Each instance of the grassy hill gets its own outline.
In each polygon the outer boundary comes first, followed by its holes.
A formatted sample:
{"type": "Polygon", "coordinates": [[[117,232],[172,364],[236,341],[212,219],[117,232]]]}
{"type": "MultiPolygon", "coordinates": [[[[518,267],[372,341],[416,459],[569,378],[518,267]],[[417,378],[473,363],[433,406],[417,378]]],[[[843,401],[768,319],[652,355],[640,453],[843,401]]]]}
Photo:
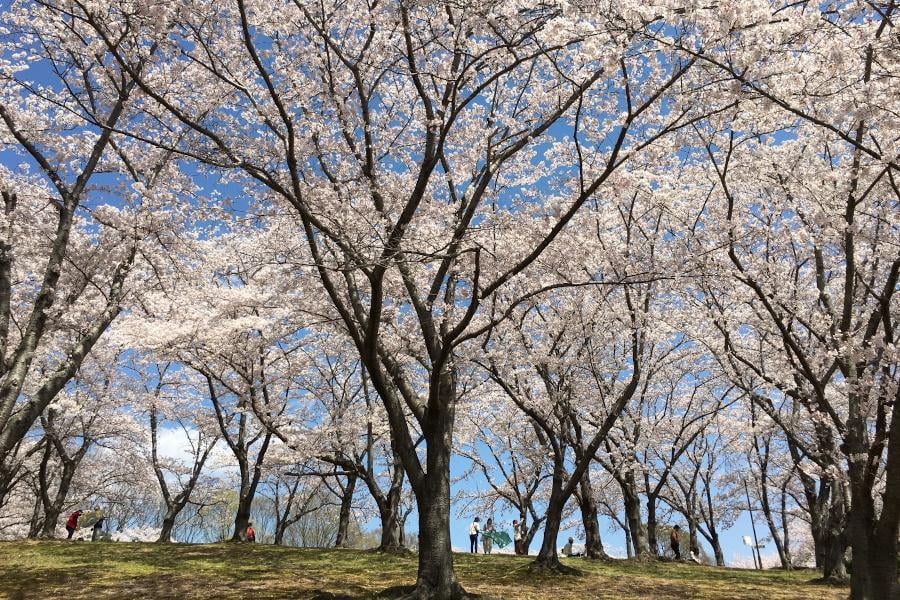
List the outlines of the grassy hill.
{"type": "MultiPolygon", "coordinates": [[[[396,557],[351,550],[294,549],[259,545],[229,544],[207,545],[166,545],[123,543],[0,542],[0,596],[17,600],[58,598],[91,600],[137,598],[322,598],[369,598],[389,587],[415,583],[416,556],[396,557]]],[[[649,598],[656,600],[695,598],[714,599],[747,599],[822,600],[847,598],[847,589],[811,584],[815,571],[792,572],[725,569],[678,563],[645,564],[626,561],[604,563],[568,558],[566,564],[583,569],[583,575],[572,577],[535,576],[527,572],[528,557],[468,555],[462,554],[455,558],[459,578],[466,589],[492,598],[521,599],[649,598]]]]}

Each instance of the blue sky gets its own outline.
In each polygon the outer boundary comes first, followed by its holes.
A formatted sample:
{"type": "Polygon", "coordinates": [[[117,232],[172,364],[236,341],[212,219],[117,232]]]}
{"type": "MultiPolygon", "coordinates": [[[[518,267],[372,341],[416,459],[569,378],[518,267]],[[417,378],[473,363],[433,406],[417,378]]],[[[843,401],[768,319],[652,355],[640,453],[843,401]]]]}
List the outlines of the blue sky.
{"type": "MultiPolygon", "coordinates": [[[[752,565],[750,551],[742,542],[742,536],[752,536],[749,516],[745,510],[739,517],[732,528],[719,532],[726,563],[734,567],[737,560],[742,565],[752,565]]],[[[624,532],[610,519],[601,516],[601,534],[606,551],[614,557],[626,557],[624,532]]],[[[468,551],[469,540],[468,535],[471,516],[459,516],[460,505],[454,504],[451,510],[451,538],[454,549],[461,552],[468,551]]],[[[185,451],[184,433],[179,429],[167,428],[160,431],[160,453],[175,458],[188,458],[185,451]]],[[[488,490],[488,486],[482,474],[476,471],[467,480],[452,485],[451,494],[461,491],[475,492],[488,490]]],[[[511,511],[480,515],[482,523],[489,517],[494,518],[498,528],[511,533],[510,522],[518,516],[511,511]]],[[[576,549],[582,532],[580,526],[560,531],[557,541],[558,548],[562,548],[569,536],[576,537],[576,549]]],[[[468,462],[460,457],[454,457],[451,462],[451,480],[459,477],[468,468],[468,462]]],[[[777,561],[774,545],[770,543],[762,552],[765,564],[774,565],[777,561]]],[[[769,534],[765,524],[756,513],[756,529],[761,539],[769,534]]],[[[415,511],[407,519],[407,532],[417,531],[417,515],[415,511]]],[[[530,548],[531,554],[536,554],[540,547],[543,532],[539,530],[530,548]]],[[[364,530],[380,526],[374,514],[373,519],[363,523],[364,530]]],[[[680,523],[684,529],[686,525],[679,515],[674,515],[671,521],[660,524],[680,523]]],[[[357,494],[366,494],[364,488],[358,487],[357,494]]],[[[705,541],[701,539],[701,544],[712,554],[705,541]]],[[[574,520],[579,521],[580,514],[576,513],[574,520]]],[[[661,546],[666,540],[660,540],[661,546]]]]}
{"type": "MultiPolygon", "coordinates": [[[[749,550],[741,543],[741,536],[751,534],[749,516],[745,512],[737,521],[734,527],[721,533],[723,550],[727,561],[739,556],[749,557],[749,550]]],[[[604,544],[609,553],[618,556],[625,556],[625,542],[624,535],[619,527],[606,518],[602,518],[601,527],[604,544]]],[[[468,529],[470,516],[458,516],[458,507],[454,506],[451,515],[451,531],[453,547],[463,550],[468,548],[468,529]]],[[[208,189],[215,188],[224,196],[229,197],[237,201],[234,208],[239,209],[243,207],[240,197],[242,192],[236,184],[222,185],[213,177],[202,176],[198,171],[196,180],[208,189]]],[[[487,489],[487,485],[481,474],[476,472],[464,481],[456,483],[453,493],[463,490],[474,492],[487,489]]],[[[0,163],[15,171],[22,162],[22,158],[8,151],[0,151],[0,163]]],[[[498,513],[491,515],[481,515],[482,520],[492,516],[502,528],[509,529],[509,524],[516,515],[509,513],[498,513]]],[[[48,72],[42,72],[40,64],[36,63],[31,74],[43,84],[56,84],[48,72]]],[[[451,479],[454,480],[466,470],[466,462],[460,458],[455,458],[451,464],[451,479]]],[[[569,536],[578,538],[580,533],[577,529],[560,531],[557,545],[561,547],[569,536]]],[[[549,133],[552,137],[567,134],[570,126],[562,122],[553,126],[549,133]]],[[[408,529],[416,530],[416,514],[412,513],[408,522],[408,529]]],[[[541,539],[540,532],[531,546],[532,552],[537,552],[541,539]]],[[[173,452],[177,452],[177,436],[170,436],[173,452]]],[[[115,203],[115,198],[104,194],[98,200],[115,203]]],[[[763,524],[759,523],[756,527],[762,536],[767,533],[763,524]]]]}

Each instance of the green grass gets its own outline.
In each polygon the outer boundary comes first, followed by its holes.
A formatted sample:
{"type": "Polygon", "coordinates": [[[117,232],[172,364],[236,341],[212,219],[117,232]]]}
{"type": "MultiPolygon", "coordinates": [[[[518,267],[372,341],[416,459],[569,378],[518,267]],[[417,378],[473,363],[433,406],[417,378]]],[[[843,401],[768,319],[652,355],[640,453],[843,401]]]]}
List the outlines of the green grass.
{"type": "MultiPolygon", "coordinates": [[[[416,556],[396,557],[352,550],[293,549],[259,545],[231,544],[204,545],[58,542],[1,542],[0,547],[0,597],[18,600],[58,598],[92,600],[138,598],[273,598],[369,598],[388,587],[415,583],[416,556]]],[[[456,572],[465,589],[488,597],[514,600],[603,598],[668,600],[673,599],[822,600],[847,598],[847,589],[809,584],[817,574],[812,571],[784,572],[723,569],[680,563],[595,562],[582,559],[567,559],[565,563],[583,570],[582,576],[536,576],[525,571],[530,559],[524,557],[455,555],[456,572]]]]}

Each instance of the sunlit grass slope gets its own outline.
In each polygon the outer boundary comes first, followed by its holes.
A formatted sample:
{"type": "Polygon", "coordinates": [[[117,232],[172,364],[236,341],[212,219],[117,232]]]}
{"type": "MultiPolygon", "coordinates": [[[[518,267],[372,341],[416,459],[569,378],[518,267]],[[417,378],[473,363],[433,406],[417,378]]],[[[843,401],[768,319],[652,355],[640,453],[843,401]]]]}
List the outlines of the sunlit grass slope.
{"type": "MultiPolygon", "coordinates": [[[[0,542],[0,598],[29,599],[63,598],[88,600],[146,598],[256,598],[359,599],[375,597],[383,589],[415,583],[416,556],[391,556],[352,550],[293,549],[259,545],[233,544],[203,545],[163,545],[122,543],[0,542]]],[[[816,574],[810,571],[792,572],[721,569],[682,563],[650,564],[622,561],[604,563],[568,558],[566,564],[580,568],[584,575],[574,577],[536,576],[527,572],[528,557],[456,555],[457,574],[467,590],[489,598],[575,600],[591,598],[673,600],[693,599],[748,599],[821,600],[846,598],[848,590],[808,583],[816,574]]]]}

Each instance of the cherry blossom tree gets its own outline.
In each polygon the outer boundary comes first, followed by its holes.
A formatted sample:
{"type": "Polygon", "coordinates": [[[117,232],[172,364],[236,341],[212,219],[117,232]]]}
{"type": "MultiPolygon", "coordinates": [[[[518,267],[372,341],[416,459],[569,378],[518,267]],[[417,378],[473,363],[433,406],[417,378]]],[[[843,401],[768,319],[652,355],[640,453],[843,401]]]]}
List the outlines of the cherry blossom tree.
{"type": "MultiPolygon", "coordinates": [[[[578,211],[625,161],[697,116],[689,103],[672,111],[665,103],[694,61],[675,61],[633,41],[614,18],[579,19],[552,5],[409,5],[403,2],[323,5],[295,1],[276,5],[241,1],[235,5],[193,5],[186,11],[173,4],[141,11],[115,6],[104,13],[79,4],[78,10],[146,95],[194,133],[178,150],[234,174],[239,171],[297,210],[321,284],[349,335],[388,414],[393,440],[418,501],[420,562],[417,595],[449,598],[463,594],[453,574],[449,534],[449,460],[457,396],[456,351],[494,326],[487,314],[497,293],[529,268],[578,211]],[[554,208],[547,226],[524,238],[503,228],[509,214],[525,213],[535,176],[533,158],[547,152],[541,178],[553,184],[554,208]],[[382,323],[399,318],[416,333],[417,350],[428,360],[422,385],[383,333],[382,323]],[[487,254],[477,236],[491,222],[506,241],[487,254]],[[165,68],[140,73],[130,65],[152,47],[165,68]],[[422,432],[426,448],[424,463],[419,459],[411,427],[422,432]]],[[[623,9],[623,19],[640,17],[623,9]]]]}
{"type": "Polygon", "coordinates": [[[43,514],[39,520],[33,520],[31,537],[56,537],[59,518],[64,509],[72,504],[69,493],[83,461],[91,451],[101,450],[120,437],[132,438],[136,430],[135,423],[123,409],[121,389],[117,372],[118,362],[112,348],[101,348],[98,354],[102,364],[90,358],[82,366],[77,377],[57,395],[54,401],[40,417],[38,430],[45,440],[44,448],[37,470],[36,481],[43,514]]]}
{"type": "Polygon", "coordinates": [[[673,470],[664,498],[667,503],[684,516],[691,529],[691,539],[693,543],[697,532],[710,545],[717,566],[725,566],[725,558],[721,543],[721,533],[731,527],[739,515],[741,508],[739,482],[735,474],[743,473],[744,457],[740,455],[741,445],[738,440],[743,434],[743,424],[734,422],[734,410],[717,413],[702,433],[692,441],[673,470]]]}
{"type": "MultiPolygon", "coordinates": [[[[362,480],[378,510],[381,526],[381,540],[378,549],[385,552],[405,551],[401,538],[401,502],[404,483],[404,472],[400,458],[391,441],[389,429],[383,407],[368,383],[365,373],[352,348],[346,348],[346,340],[333,351],[335,335],[320,337],[320,343],[311,345],[315,356],[309,356],[309,372],[298,382],[318,401],[318,410],[323,416],[319,425],[312,433],[319,460],[344,470],[353,481],[362,480]]],[[[342,506],[342,523],[347,515],[346,507],[342,506]]]]}
{"type": "MultiPolygon", "coordinates": [[[[14,455],[29,429],[78,371],[86,357],[120,311],[125,298],[148,279],[133,274],[142,271],[152,245],[164,240],[172,219],[155,217],[172,197],[167,194],[190,180],[174,171],[170,152],[150,148],[112,133],[135,115],[135,82],[80,22],[60,7],[42,3],[15,2],[3,13],[1,46],[3,75],[0,84],[0,143],[18,165],[16,172],[0,168],[2,239],[0,243],[0,480],[8,479],[14,469],[14,455]]],[[[179,134],[163,129],[159,139],[175,139],[179,134]]],[[[140,73],[147,62],[141,58],[130,66],[140,73]]]]}
{"type": "Polygon", "coordinates": [[[893,319],[900,259],[887,241],[892,235],[891,216],[900,198],[891,167],[877,162],[858,147],[827,136],[811,125],[793,130],[797,139],[774,144],[769,137],[736,135],[736,119],[726,131],[698,130],[713,189],[721,200],[714,210],[719,219],[718,238],[727,250],[721,257],[739,287],[730,291],[718,285],[708,297],[725,365],[734,381],[749,393],[760,411],[780,426],[797,453],[814,462],[825,476],[830,506],[826,533],[829,540],[824,567],[827,575],[843,576],[843,540],[849,540],[854,555],[853,596],[860,598],[884,597],[895,584],[896,562],[890,549],[896,547],[900,486],[894,485],[892,443],[897,430],[890,419],[898,382],[893,353],[896,326],[893,319]],[[873,553],[873,547],[889,549],[873,553]]]}
{"type": "MultiPolygon", "coordinates": [[[[591,481],[585,477],[596,452],[639,386],[642,363],[642,344],[636,311],[626,309],[626,302],[633,307],[628,287],[619,295],[614,287],[604,289],[576,288],[569,293],[561,292],[547,305],[533,305],[523,309],[520,316],[494,332],[493,342],[498,350],[488,350],[491,363],[481,362],[491,378],[534,424],[540,443],[552,456],[552,477],[542,546],[535,564],[564,572],[557,558],[556,541],[565,504],[578,488],[584,504],[591,481]],[[517,348],[518,352],[510,353],[509,348],[517,348]]],[[[595,505],[585,529],[594,554],[599,557],[603,554],[595,505]]]]}
{"type": "Polygon", "coordinates": [[[134,371],[132,377],[139,381],[140,389],[135,390],[133,397],[134,409],[146,413],[149,435],[149,460],[159,486],[164,512],[162,516],[158,542],[169,542],[180,514],[191,501],[191,497],[201,478],[206,463],[220,438],[214,419],[199,401],[205,396],[194,388],[192,380],[177,372],[177,366],[170,363],[148,363],[139,357],[129,365],[134,371]],[[185,444],[187,457],[175,457],[163,452],[160,442],[160,432],[165,433],[166,423],[185,444]]]}
{"type": "Polygon", "coordinates": [[[551,475],[546,449],[533,421],[526,417],[504,394],[478,394],[465,406],[459,423],[457,453],[471,462],[471,468],[460,479],[469,479],[478,474],[487,482],[488,488],[457,494],[457,500],[465,513],[477,515],[490,514],[508,508],[516,513],[519,526],[524,530],[523,547],[526,553],[546,517],[547,483],[551,475]]]}
{"type": "MultiPolygon", "coordinates": [[[[727,210],[722,219],[730,225],[729,251],[736,279],[754,298],[752,302],[786,365],[781,369],[766,368],[766,375],[780,383],[765,382],[799,403],[802,410],[817,416],[820,432],[815,446],[800,451],[838,479],[828,494],[835,513],[829,538],[843,537],[842,513],[847,513],[846,535],[853,549],[852,598],[882,598],[896,593],[896,555],[900,510],[900,458],[900,428],[890,425],[897,377],[888,365],[897,363],[893,356],[897,256],[886,241],[895,232],[889,214],[896,206],[898,195],[897,95],[891,84],[896,76],[896,2],[831,4],[744,2],[712,7],[689,5],[647,8],[646,15],[682,23],[689,33],[673,40],[664,27],[652,36],[697,60],[697,69],[725,79],[707,90],[713,96],[740,99],[742,111],[725,126],[713,126],[721,135],[705,132],[702,143],[709,151],[727,210]],[[777,263],[795,285],[782,287],[785,280],[774,277],[775,263],[765,270],[747,254],[762,227],[795,232],[788,243],[773,245],[765,257],[779,256],[777,263]],[[768,194],[762,221],[747,217],[745,184],[765,182],[768,194]],[[786,131],[789,144],[769,138],[763,160],[754,144],[741,144],[744,132],[786,131]],[[742,154],[764,168],[765,175],[743,171],[742,154]],[[775,206],[788,212],[776,217],[775,206]]],[[[839,569],[839,548],[825,570],[839,569]]],[[[764,409],[772,399],[764,392],[758,405],[764,409]]]]}
{"type": "MultiPolygon", "coordinates": [[[[340,498],[336,522],[309,532],[316,539],[345,534],[358,480],[364,482],[382,518],[382,547],[401,546],[404,482],[409,483],[419,518],[419,573],[411,598],[464,598],[454,573],[449,531],[451,455],[460,448],[490,482],[489,502],[502,499],[537,526],[535,499],[547,503],[539,565],[557,569],[556,537],[571,497],[579,504],[589,555],[602,556],[596,462],[617,482],[634,553],[656,553],[657,509],[685,517],[694,547],[703,536],[723,563],[718,533],[735,519],[734,471],[750,467],[755,495],[785,566],[790,564],[790,516],[806,517],[826,577],[843,578],[846,546],[853,552],[852,597],[867,600],[896,594],[900,485],[900,429],[893,418],[900,387],[895,322],[900,259],[896,245],[900,165],[895,2],[777,3],[762,1],[461,2],[238,0],[234,3],[16,0],[2,18],[0,38],[0,143],[24,166],[0,168],[0,498],[36,523],[44,505],[21,503],[23,481],[48,492],[53,468],[75,481],[72,460],[100,460],[105,452],[66,446],[78,436],[51,406],[76,392],[89,354],[126,305],[128,314],[115,343],[177,366],[178,378],[197,395],[237,464],[234,536],[245,526],[262,477],[273,476],[274,528],[283,534],[309,498],[340,498]],[[279,445],[279,466],[317,474],[330,492],[308,493],[302,481],[267,470],[266,455],[279,445]],[[504,414],[483,415],[484,402],[499,402],[504,414]],[[478,448],[500,435],[492,457],[478,448]],[[723,422],[747,433],[743,440],[725,432],[723,422]]],[[[139,480],[119,522],[144,520],[145,480],[139,480]]],[[[155,456],[157,420],[194,417],[152,402],[149,449],[155,456]]],[[[211,447],[199,445],[181,493],[194,486],[211,447]]],[[[172,477],[153,459],[168,508],[172,477]]]]}
{"type": "MultiPolygon", "coordinates": [[[[659,370],[669,371],[655,374],[656,381],[642,392],[639,406],[641,423],[639,429],[643,442],[638,446],[640,455],[637,459],[642,469],[643,489],[646,498],[648,543],[649,551],[654,555],[661,554],[657,538],[657,502],[662,496],[671,475],[682,457],[699,437],[703,436],[707,425],[722,409],[728,401],[729,389],[715,389],[715,378],[703,377],[704,368],[702,356],[689,350],[676,356],[675,360],[684,361],[679,364],[659,364],[659,370]]],[[[689,511],[688,527],[692,542],[696,540],[696,520],[689,511]]]]}

